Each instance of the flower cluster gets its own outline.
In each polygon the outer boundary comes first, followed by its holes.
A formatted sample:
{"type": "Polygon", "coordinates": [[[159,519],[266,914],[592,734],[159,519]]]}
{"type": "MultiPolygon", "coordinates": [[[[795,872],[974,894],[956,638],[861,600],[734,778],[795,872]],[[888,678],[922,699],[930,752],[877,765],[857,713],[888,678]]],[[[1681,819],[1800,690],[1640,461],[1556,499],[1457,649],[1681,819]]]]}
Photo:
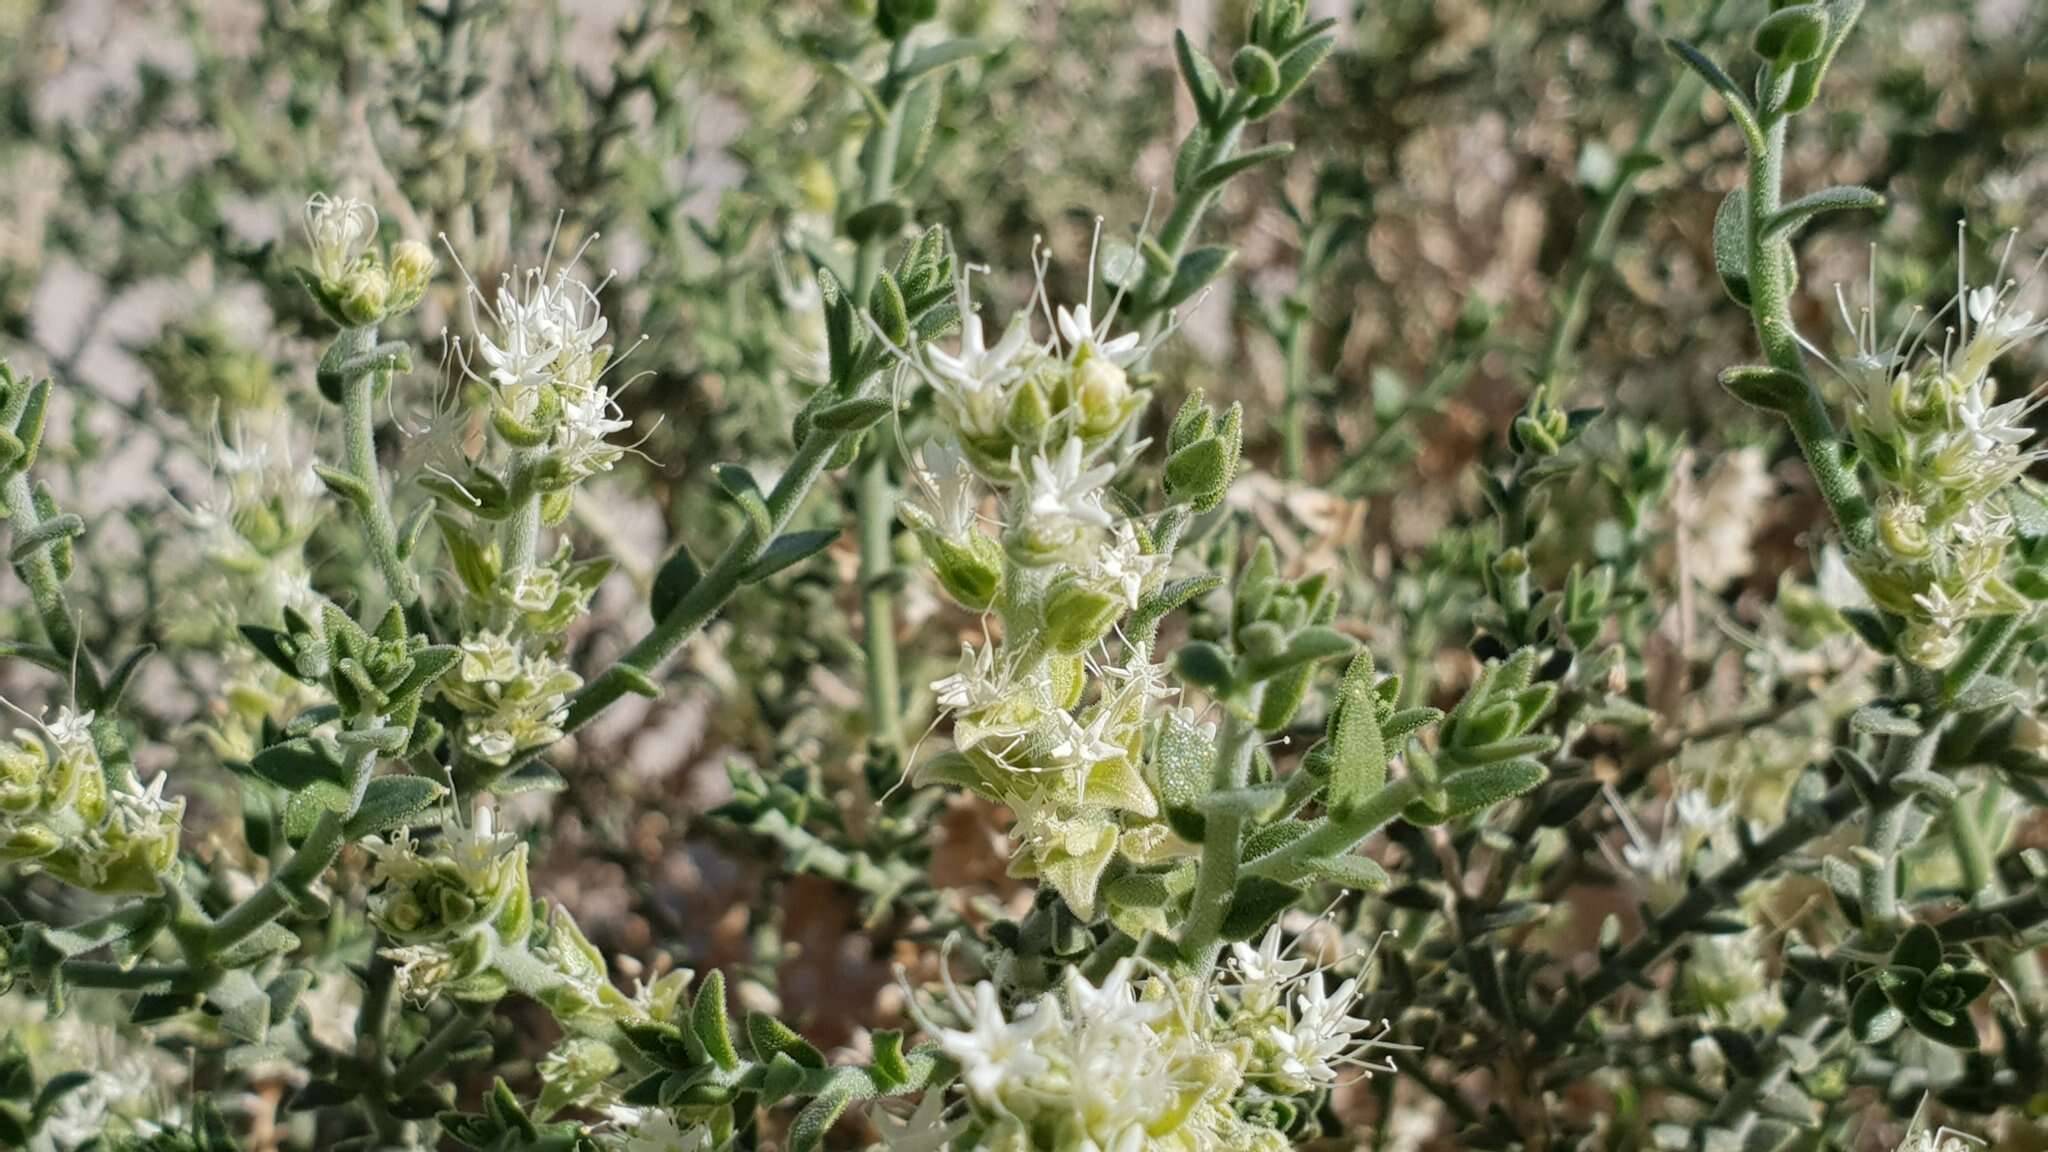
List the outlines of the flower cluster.
{"type": "Polygon", "coordinates": [[[63,709],[49,725],[17,730],[13,745],[0,745],[0,863],[20,863],[87,890],[106,895],[155,893],[164,877],[177,869],[184,799],[163,796],[164,775],[156,775],[146,787],[128,775],[105,771],[91,733],[95,715],[63,709]]]}
{"type": "Polygon", "coordinates": [[[1115,443],[1122,430],[1149,400],[1146,390],[1132,385],[1127,369],[1148,353],[1136,332],[1110,338],[1115,310],[1097,323],[1088,304],[1053,310],[1043,298],[1044,261],[1040,260],[1034,298],[1012,318],[993,347],[986,343],[984,328],[970,298],[964,275],[955,290],[961,323],[958,349],[950,352],[929,342],[921,350],[921,363],[946,422],[974,467],[983,474],[1013,480],[1046,456],[1061,457],[1069,440],[1079,441],[1064,478],[1076,480],[1080,455],[1096,456],[1115,443]],[[1054,333],[1042,340],[1033,335],[1033,316],[1040,311],[1054,315],[1054,333]]]}
{"type": "Polygon", "coordinates": [[[964,784],[1016,812],[1014,874],[1043,877],[1080,915],[1092,915],[1100,877],[1116,855],[1146,861],[1171,848],[1145,754],[1158,700],[1171,694],[1145,643],[1132,643],[1114,657],[1104,642],[1163,585],[1170,554],[1142,520],[1125,513],[1106,486],[1119,470],[1111,458],[1147,393],[1129,385],[1124,367],[1142,352],[1135,333],[1109,338],[1107,321],[1094,325],[1087,305],[1053,310],[1034,295],[1034,305],[1057,315],[1058,339],[1033,342],[1028,311],[1010,324],[995,348],[986,348],[961,281],[962,335],[957,353],[926,345],[920,360],[939,400],[946,432],[923,448],[916,473],[923,499],[903,509],[939,582],[966,608],[998,617],[1002,638],[964,644],[958,670],[932,685],[952,723],[955,750],[922,766],[919,779],[964,784]],[[984,492],[995,494],[1005,526],[994,532],[983,527],[984,492]]]}
{"type": "Polygon", "coordinates": [[[1241,1119],[1232,1106],[1246,1083],[1240,1056],[1214,1034],[1216,1022],[1197,984],[1177,983],[1162,977],[1133,979],[1133,966],[1125,960],[1096,985],[1069,969],[1064,986],[1006,1014],[993,983],[975,984],[971,998],[953,988],[950,1007],[960,1027],[928,1026],[945,1055],[961,1067],[960,1081],[983,1133],[971,1146],[995,1149],[1102,1150],[1149,1149],[1206,1152],[1225,1148],[1275,1150],[1289,1146],[1280,1131],[1241,1119]]]}
{"type": "Polygon", "coordinates": [[[1326,982],[1327,973],[1287,951],[1279,924],[1269,928],[1257,946],[1242,942],[1232,944],[1228,966],[1229,982],[1217,985],[1215,995],[1229,1032],[1248,1046],[1247,1074],[1280,1095],[1304,1094],[1334,1085],[1348,1068],[1368,1077],[1375,1071],[1395,1071],[1390,1060],[1372,1058],[1373,1051],[1398,1048],[1384,1040],[1392,1023],[1352,1015],[1363,991],[1360,977],[1347,977],[1331,989],[1326,982]]]}
{"type": "Polygon", "coordinates": [[[411,999],[423,1002],[443,992],[459,998],[488,1000],[504,994],[505,983],[491,968],[502,949],[523,949],[532,926],[533,911],[527,872],[527,847],[515,837],[497,832],[492,809],[478,805],[467,827],[447,820],[432,845],[423,845],[405,829],[388,842],[375,844],[370,910],[373,923],[395,943],[381,954],[396,965],[398,986],[411,999]]]}
{"type": "Polygon", "coordinates": [[[1346,1070],[1391,1070],[1391,1064],[1369,1058],[1390,1026],[1352,1015],[1362,991],[1356,976],[1331,988],[1323,971],[1287,954],[1277,925],[1254,947],[1238,943],[1225,978],[1209,981],[1146,973],[1125,959],[1095,984],[1068,968],[1063,986],[1005,1013],[997,986],[984,980],[967,993],[949,984],[946,1005],[954,1024],[925,1022],[941,1049],[961,1069],[960,1080],[981,1136],[974,1147],[1067,1150],[1136,1148],[1173,1150],[1276,1149],[1289,1146],[1279,1127],[1292,1112],[1288,1100],[1332,1087],[1346,1070]]]}
{"type": "Polygon", "coordinates": [[[2048,324],[2013,304],[2016,281],[2003,279],[1973,288],[1964,279],[1948,311],[1954,322],[1938,353],[1919,350],[1934,322],[1889,350],[1880,346],[1869,306],[1852,326],[1858,337],[1858,354],[1840,366],[1851,386],[1849,423],[1861,456],[1875,479],[1876,544],[1851,556],[1851,563],[1875,604],[1908,622],[1903,651],[1915,663],[1936,669],[1950,664],[1963,649],[1963,628],[1968,619],[2021,612],[2027,603],[2008,583],[2003,569],[2016,532],[2002,493],[2043,454],[2028,445],[2033,435],[2025,420],[2035,405],[2026,397],[1999,403],[1992,369],[1999,360],[2048,329],[2048,324]]]}
{"type": "Polygon", "coordinates": [[[303,208],[302,221],[311,263],[302,274],[309,290],[330,316],[345,327],[369,327],[410,310],[419,302],[430,282],[436,263],[431,251],[418,240],[404,240],[392,248],[387,259],[377,249],[378,220],[375,209],[363,201],[320,193],[310,198],[303,208]]]}
{"type": "Polygon", "coordinates": [[[493,390],[493,425],[511,445],[548,461],[562,487],[611,468],[624,451],[607,438],[631,426],[620,415],[616,398],[604,379],[613,357],[613,346],[604,341],[610,326],[599,307],[598,289],[562,270],[531,269],[503,276],[492,301],[473,285],[471,303],[491,324],[480,324],[475,348],[484,370],[476,374],[493,390]]]}
{"type": "Polygon", "coordinates": [[[579,677],[553,656],[528,652],[520,642],[501,632],[483,630],[461,642],[462,657],[453,675],[441,681],[441,696],[462,713],[462,742],[467,752],[486,763],[502,765],[521,750],[545,746],[561,738],[568,693],[582,684],[579,677]]]}
{"type": "Polygon", "coordinates": [[[628,427],[606,377],[615,360],[596,285],[545,266],[507,274],[489,295],[472,282],[468,291],[477,336],[451,344],[462,375],[483,389],[495,443],[475,452],[461,408],[443,415],[451,458],[428,486],[444,504],[435,519],[465,592],[463,660],[441,693],[459,712],[463,752],[483,764],[502,767],[515,756],[558,740],[566,699],[583,681],[559,659],[563,634],[587,610],[592,593],[614,566],[609,559],[578,560],[568,540],[543,553],[538,534],[568,517],[577,485],[610,469],[627,449],[610,439],[628,427]]]}

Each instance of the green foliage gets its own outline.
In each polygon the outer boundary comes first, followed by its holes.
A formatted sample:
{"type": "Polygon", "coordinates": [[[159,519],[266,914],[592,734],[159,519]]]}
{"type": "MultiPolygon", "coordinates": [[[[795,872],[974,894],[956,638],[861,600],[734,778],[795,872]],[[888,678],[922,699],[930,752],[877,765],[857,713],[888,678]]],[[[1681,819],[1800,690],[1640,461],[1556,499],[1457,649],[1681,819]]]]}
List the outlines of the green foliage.
{"type": "Polygon", "coordinates": [[[2048,504],[2029,478],[2037,302],[2001,229],[2021,228],[2048,97],[2023,57],[2039,19],[1953,5],[1863,28],[1859,0],[1582,12],[1570,5],[1388,4],[1313,20],[1306,0],[1236,0],[1163,42],[1154,5],[656,3],[601,15],[549,0],[227,13],[182,3],[87,46],[69,4],[3,13],[13,107],[0,160],[0,500],[13,579],[0,652],[20,721],[0,760],[0,1145],[54,1150],[434,1147],[560,1152],[885,1146],[930,1148],[1875,1147],[1939,1125],[2019,1139],[2048,1052],[2047,871],[2027,832],[2048,794],[2041,722],[2048,504]],[[1829,295],[1870,235],[1884,248],[1867,286],[1829,295]],[[134,76],[96,73],[133,33],[152,42],[134,76]]]}

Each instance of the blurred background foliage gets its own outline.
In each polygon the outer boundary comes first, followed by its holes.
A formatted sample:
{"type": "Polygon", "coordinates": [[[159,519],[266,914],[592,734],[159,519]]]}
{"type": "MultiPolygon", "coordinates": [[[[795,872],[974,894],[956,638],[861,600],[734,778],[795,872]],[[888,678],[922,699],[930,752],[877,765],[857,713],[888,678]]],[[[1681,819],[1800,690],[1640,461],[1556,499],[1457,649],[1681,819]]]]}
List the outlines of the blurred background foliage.
{"type": "MultiPolygon", "coordinates": [[[[346,525],[238,524],[226,538],[206,512],[221,483],[306,458],[320,418],[311,378],[322,327],[290,272],[300,202],[318,188],[370,199],[391,238],[440,238],[480,284],[554,235],[610,281],[603,303],[636,379],[625,397],[650,465],[610,473],[571,528],[623,559],[579,645],[592,667],[635,631],[661,541],[721,529],[732,513],[700,475],[715,460],[780,461],[823,348],[811,269],[850,212],[866,111],[855,81],[880,67],[862,0],[0,0],[0,356],[70,383],[44,466],[96,535],[75,579],[96,650],[160,645],[138,712],[160,747],[197,766],[222,756],[221,735],[187,719],[227,709],[248,670],[225,621],[179,610],[256,579],[237,553],[265,531],[314,533],[315,580],[358,563],[346,525]]],[[[1539,384],[1565,405],[1610,408],[1595,470],[1570,482],[1550,523],[1630,567],[1683,614],[1639,613],[1646,698],[1676,719],[1705,720],[1737,709],[1780,581],[1812,581],[1817,503],[1788,443],[1714,384],[1751,338],[1713,273],[1709,231],[1719,197],[1739,179],[1740,137],[1660,47],[1672,31],[1721,49],[1762,0],[1387,0],[1315,6],[1341,22],[1338,53],[1262,138],[1296,140],[1295,155],[1237,183],[1204,227],[1241,251],[1157,358],[1164,412],[1192,389],[1247,404],[1247,474],[1231,497],[1292,570],[1333,569],[1375,651],[1401,654],[1414,698],[1458,689],[1496,527],[1474,477],[1539,384]]],[[[576,739],[558,765],[572,782],[536,863],[536,887],[569,904],[607,953],[753,972],[743,990],[829,1045],[896,1011],[889,966],[948,922],[983,921],[1005,897],[997,814],[970,800],[870,802],[896,779],[865,747],[852,540],[789,582],[748,588],[682,662],[661,702],[629,701],[576,739]],[[928,853],[950,897],[877,863],[928,853]]],[[[1092,230],[1125,237],[1144,220],[1192,117],[1174,76],[1173,29],[1228,54],[1243,0],[948,0],[942,21],[992,50],[951,70],[901,169],[916,223],[946,225],[1003,314],[1028,295],[1033,244],[1049,245],[1055,299],[1083,294],[1092,230]]],[[[1873,3],[1790,160],[1790,185],[1863,184],[1887,194],[1886,216],[1831,218],[1810,242],[1800,321],[1825,348],[1840,348],[1834,289],[1874,276],[1882,300],[1937,306],[1952,291],[1958,222],[1979,261],[2016,229],[2022,253],[2048,248],[2048,10],[2026,0],[1873,3]]],[[[931,722],[928,684],[974,627],[912,583],[901,616],[911,732],[931,722]]],[[[466,328],[458,276],[448,274],[416,316],[424,366],[392,396],[399,425],[413,424],[443,383],[430,351],[466,328]]],[[[851,515],[850,482],[805,513],[827,525],[851,515]]],[[[208,774],[180,774],[203,827],[208,774]]],[[[7,697],[33,709],[35,686],[8,674],[7,697]]]]}

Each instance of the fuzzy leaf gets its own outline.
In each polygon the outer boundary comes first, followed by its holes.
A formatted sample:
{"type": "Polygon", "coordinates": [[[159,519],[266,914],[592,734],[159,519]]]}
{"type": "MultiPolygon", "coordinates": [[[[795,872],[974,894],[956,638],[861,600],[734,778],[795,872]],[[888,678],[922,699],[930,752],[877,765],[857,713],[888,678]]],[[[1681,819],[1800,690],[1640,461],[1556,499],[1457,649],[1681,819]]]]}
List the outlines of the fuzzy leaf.
{"type": "Polygon", "coordinates": [[[431,807],[445,791],[437,782],[421,776],[403,775],[379,777],[370,781],[361,804],[346,826],[345,835],[350,841],[379,834],[408,823],[417,815],[431,807]]]}
{"type": "Polygon", "coordinates": [[[786,532],[776,537],[756,560],[742,574],[742,581],[750,583],[759,582],[785,569],[801,563],[817,555],[834,543],[840,534],[838,528],[810,531],[786,532]]]}
{"type": "Polygon", "coordinates": [[[1404,815],[1412,824],[1438,824],[1458,820],[1534,790],[1548,777],[1548,769],[1533,760],[1517,759],[1451,773],[1442,780],[1446,803],[1439,810],[1418,803],[1409,806],[1404,815]]]}
{"type": "Polygon", "coordinates": [[[657,621],[669,615],[701,578],[702,570],[686,543],[678,542],[675,548],[661,566],[653,582],[650,598],[650,611],[657,621]]]}

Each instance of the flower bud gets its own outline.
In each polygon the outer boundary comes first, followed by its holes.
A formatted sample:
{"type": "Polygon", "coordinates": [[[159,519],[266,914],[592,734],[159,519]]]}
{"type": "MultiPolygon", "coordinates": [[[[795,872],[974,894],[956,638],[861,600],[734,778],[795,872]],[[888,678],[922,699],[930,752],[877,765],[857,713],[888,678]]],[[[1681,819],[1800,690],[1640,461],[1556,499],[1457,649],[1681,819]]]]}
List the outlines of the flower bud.
{"type": "Polygon", "coordinates": [[[1932,550],[1931,541],[1926,528],[1926,510],[1919,505],[1906,501],[1888,501],[1883,506],[1878,517],[1879,534],[1888,550],[1901,559],[1916,560],[1926,558],[1932,550]]]}
{"type": "Polygon", "coordinates": [[[964,607],[976,612],[987,611],[993,603],[1001,583],[1003,564],[1003,550],[993,539],[977,532],[960,541],[944,539],[933,533],[920,532],[919,538],[931,569],[948,593],[964,607]]]}
{"type": "Polygon", "coordinates": [[[385,317],[389,293],[388,277],[382,267],[373,261],[361,261],[335,286],[334,295],[342,316],[348,323],[359,326],[375,324],[385,317]]]}
{"type": "Polygon", "coordinates": [[[1937,622],[1916,621],[1909,626],[1902,640],[1903,655],[1913,663],[1926,669],[1942,669],[1952,663],[1961,653],[1963,646],[1962,637],[1956,629],[1937,622]]]}
{"type": "Polygon", "coordinates": [[[1080,417],[1080,432],[1087,440],[1096,441],[1112,436],[1122,427],[1133,411],[1131,389],[1124,369],[1104,357],[1094,356],[1085,360],[1074,369],[1071,384],[1080,417]]]}
{"type": "Polygon", "coordinates": [[[1121,597],[1071,578],[1060,582],[1047,596],[1044,608],[1044,632],[1046,641],[1057,651],[1073,653],[1086,650],[1101,640],[1115,624],[1125,607],[1121,597]]]}
{"type": "Polygon", "coordinates": [[[1253,96],[1262,97],[1271,95],[1280,89],[1280,77],[1278,63],[1270,53],[1256,45],[1244,45],[1233,57],[1231,64],[1233,76],[1239,85],[1253,96]]]}
{"type": "Polygon", "coordinates": [[[438,263],[431,250],[426,244],[413,240],[401,241],[391,250],[389,265],[390,291],[386,315],[397,315],[409,310],[417,304],[430,283],[438,263]]]}

